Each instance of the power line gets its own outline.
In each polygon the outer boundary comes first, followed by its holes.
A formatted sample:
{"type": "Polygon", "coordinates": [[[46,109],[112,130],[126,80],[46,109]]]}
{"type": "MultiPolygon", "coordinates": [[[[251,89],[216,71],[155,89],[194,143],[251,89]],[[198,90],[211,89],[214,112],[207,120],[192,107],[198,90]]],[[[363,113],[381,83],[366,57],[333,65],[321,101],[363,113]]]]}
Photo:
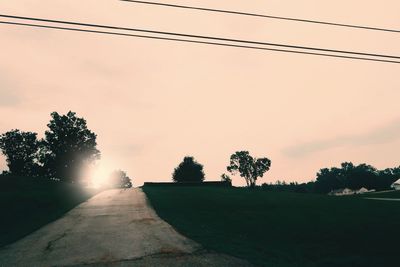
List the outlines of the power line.
{"type": "Polygon", "coordinates": [[[312,47],[292,45],[264,42],[247,40],[227,38],[199,35],[171,32],[150,30],[144,29],[123,27],[106,25],[84,23],[58,20],[47,19],[30,17],[19,16],[0,14],[0,17],[23,20],[39,21],[41,22],[62,24],[78,26],[91,27],[101,28],[106,29],[119,30],[141,32],[155,34],[159,34],[171,36],[187,37],[192,38],[204,39],[216,41],[232,42],[248,44],[253,45],[259,45],[279,47],[294,49],[310,50],[315,51],[333,53],[338,53],[354,55],[362,56],[383,57],[383,58],[400,59],[400,56],[396,56],[380,54],[350,51],[330,49],[312,47]]]}
{"type": "Polygon", "coordinates": [[[400,61],[387,60],[361,57],[346,56],[340,55],[329,54],[309,52],[291,50],[260,47],[240,45],[236,45],[232,44],[192,40],[175,38],[164,37],[144,35],[132,34],[94,30],[90,30],[84,29],[74,28],[55,26],[43,25],[28,23],[20,23],[16,22],[0,21],[0,24],[4,24],[21,26],[36,27],[41,28],[61,30],[82,32],[89,33],[103,34],[112,35],[132,37],[152,39],[171,41],[200,44],[213,45],[227,47],[242,48],[260,50],[264,50],[278,52],[293,53],[298,54],[320,56],[337,58],[359,60],[379,62],[400,64],[400,61]]]}
{"type": "Polygon", "coordinates": [[[156,2],[145,1],[127,0],[121,0],[119,1],[130,2],[140,4],[154,5],[161,6],[176,8],[195,10],[221,13],[239,15],[258,17],[263,18],[274,19],[307,23],[319,24],[324,25],[344,27],[367,30],[380,31],[396,33],[400,33],[400,30],[384,28],[366,26],[350,24],[339,23],[323,21],[297,18],[277,16],[267,15],[262,14],[250,13],[238,11],[218,9],[199,7],[173,4],[156,2]]]}

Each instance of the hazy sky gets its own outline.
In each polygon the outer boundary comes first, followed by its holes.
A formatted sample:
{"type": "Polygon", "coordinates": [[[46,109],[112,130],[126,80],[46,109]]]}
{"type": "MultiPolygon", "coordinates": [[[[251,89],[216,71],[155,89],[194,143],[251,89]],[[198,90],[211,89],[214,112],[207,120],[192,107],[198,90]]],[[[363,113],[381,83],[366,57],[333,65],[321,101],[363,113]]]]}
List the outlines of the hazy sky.
{"type": "MultiPolygon", "coordinates": [[[[72,110],[87,119],[89,128],[98,134],[98,142],[105,165],[109,168],[121,168],[134,178],[134,184],[139,185],[144,181],[169,181],[174,168],[185,155],[191,155],[204,165],[207,180],[216,180],[225,170],[230,154],[238,150],[248,150],[255,156],[268,156],[272,161],[272,169],[260,182],[287,181],[307,181],[313,179],[320,168],[337,165],[344,161],[365,162],[380,168],[400,166],[400,65],[319,57],[121,37],[0,25],[0,133],[15,128],[38,132],[42,137],[53,110],[62,113],[72,110]]],[[[18,15],[209,35],[328,48],[400,55],[400,34],[357,30],[183,10],[133,4],[111,0],[60,1],[52,0],[28,1],[0,0],[0,13],[18,15]]],[[[174,1],[169,2],[270,14],[400,29],[400,1],[322,1],[318,0],[282,1],[174,1]]],[[[234,185],[244,184],[240,177],[235,177],[234,185]]],[[[0,169],[5,169],[5,159],[0,158],[0,169]]]]}

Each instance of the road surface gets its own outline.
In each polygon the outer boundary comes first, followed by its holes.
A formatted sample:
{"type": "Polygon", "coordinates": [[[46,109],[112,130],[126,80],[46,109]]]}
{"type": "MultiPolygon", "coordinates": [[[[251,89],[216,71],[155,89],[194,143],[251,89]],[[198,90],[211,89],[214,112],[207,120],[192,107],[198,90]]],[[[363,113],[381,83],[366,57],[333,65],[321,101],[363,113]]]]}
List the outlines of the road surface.
{"type": "Polygon", "coordinates": [[[398,198],[364,198],[367,199],[374,200],[389,201],[400,201],[400,199],[398,198]]]}
{"type": "Polygon", "coordinates": [[[145,194],[139,189],[118,189],[102,192],[69,212],[62,218],[47,225],[15,243],[0,249],[0,266],[138,266],[251,266],[247,262],[225,255],[205,251],[200,245],[176,232],[169,224],[159,218],[154,211],[148,204],[145,194]]]}

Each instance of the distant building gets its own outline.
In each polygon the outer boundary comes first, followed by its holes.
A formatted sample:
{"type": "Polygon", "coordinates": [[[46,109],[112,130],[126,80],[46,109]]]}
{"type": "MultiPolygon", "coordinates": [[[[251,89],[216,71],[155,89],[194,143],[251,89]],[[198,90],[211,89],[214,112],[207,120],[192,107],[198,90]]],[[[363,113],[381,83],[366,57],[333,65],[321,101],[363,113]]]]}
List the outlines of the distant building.
{"type": "Polygon", "coordinates": [[[393,188],[395,190],[400,190],[400,179],[398,179],[398,180],[394,182],[391,186],[391,188],[393,188]]]}
{"type": "Polygon", "coordinates": [[[356,193],[352,190],[348,188],[343,188],[345,189],[340,189],[334,190],[329,193],[329,195],[341,196],[346,195],[351,195],[356,193]]]}
{"type": "MultiPolygon", "coordinates": [[[[329,195],[342,196],[347,195],[362,194],[370,192],[374,192],[376,190],[368,190],[368,189],[363,187],[357,190],[352,190],[348,188],[334,190],[329,193],[329,195]]],[[[400,188],[400,183],[399,185],[399,190],[400,188]]]]}
{"type": "Polygon", "coordinates": [[[355,192],[357,194],[361,194],[366,193],[371,191],[369,190],[368,189],[363,187],[363,188],[360,189],[355,192]]]}

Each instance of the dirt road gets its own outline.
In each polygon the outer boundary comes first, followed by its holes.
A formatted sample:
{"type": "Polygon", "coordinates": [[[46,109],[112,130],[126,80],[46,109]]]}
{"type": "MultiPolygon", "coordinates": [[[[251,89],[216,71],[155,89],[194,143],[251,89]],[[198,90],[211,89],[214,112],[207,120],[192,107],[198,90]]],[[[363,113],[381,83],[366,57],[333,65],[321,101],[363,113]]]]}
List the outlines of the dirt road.
{"type": "Polygon", "coordinates": [[[178,233],[168,224],[159,218],[154,211],[148,204],[145,194],[139,189],[131,189],[127,190],[109,190],[97,195],[69,212],[62,218],[44,227],[15,243],[0,249],[0,266],[84,266],[88,265],[99,266],[234,266],[251,266],[246,262],[229,256],[208,252],[202,249],[200,245],[184,237],[178,233]]]}

